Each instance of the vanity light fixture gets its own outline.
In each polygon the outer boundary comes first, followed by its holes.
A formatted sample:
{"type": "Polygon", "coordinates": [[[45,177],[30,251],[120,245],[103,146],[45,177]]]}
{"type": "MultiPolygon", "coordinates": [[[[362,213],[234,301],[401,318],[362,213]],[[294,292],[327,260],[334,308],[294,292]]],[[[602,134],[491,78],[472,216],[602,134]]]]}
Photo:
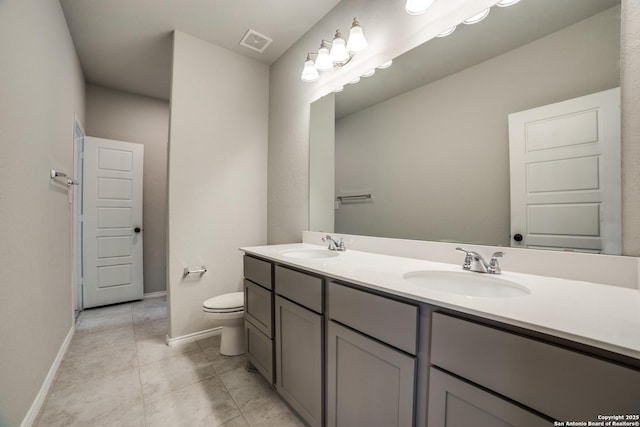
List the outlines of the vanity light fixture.
{"type": "Polygon", "coordinates": [[[426,12],[429,7],[433,4],[434,0],[407,0],[405,7],[406,12],[411,15],[418,15],[426,12]]]}
{"type": "Polygon", "coordinates": [[[318,51],[315,63],[315,69],[323,71],[333,68],[333,63],[330,54],[329,47],[327,42],[323,40],[321,43],[321,47],[318,51]]]}
{"type": "Polygon", "coordinates": [[[366,39],[364,36],[363,31],[359,23],[356,18],[354,18],[350,32],[349,39],[346,46],[347,51],[353,54],[358,54],[364,52],[368,48],[368,44],[366,39]]]}
{"type": "Polygon", "coordinates": [[[318,71],[315,66],[313,59],[311,58],[311,54],[308,54],[304,66],[301,78],[304,82],[313,82],[319,80],[319,75],[318,71]]]}
{"type": "Polygon", "coordinates": [[[325,71],[335,68],[339,68],[349,63],[355,54],[362,53],[368,48],[368,44],[364,36],[362,28],[355,17],[352,23],[348,41],[345,40],[340,30],[336,30],[333,41],[322,40],[318,52],[314,53],[308,53],[304,66],[301,79],[306,82],[313,82],[319,79],[319,75],[318,71],[325,71]],[[315,62],[312,58],[315,57],[315,62]]]}
{"type": "Polygon", "coordinates": [[[463,24],[465,24],[469,25],[477,23],[481,21],[487,17],[490,11],[490,8],[487,8],[463,21],[463,24]]]}

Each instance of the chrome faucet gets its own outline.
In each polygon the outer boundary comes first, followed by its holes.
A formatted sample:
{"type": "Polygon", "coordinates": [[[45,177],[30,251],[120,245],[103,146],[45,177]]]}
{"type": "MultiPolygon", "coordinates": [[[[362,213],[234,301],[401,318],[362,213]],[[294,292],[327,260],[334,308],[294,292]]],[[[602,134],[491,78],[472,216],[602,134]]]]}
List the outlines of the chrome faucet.
{"type": "Polygon", "coordinates": [[[346,249],[343,238],[340,238],[340,241],[338,242],[331,237],[330,235],[327,235],[321,239],[324,242],[329,242],[329,244],[328,249],[332,251],[346,251],[346,249]]]}
{"type": "Polygon", "coordinates": [[[463,269],[476,272],[494,274],[501,274],[501,269],[498,262],[498,258],[505,256],[504,252],[494,252],[491,257],[490,261],[488,262],[477,252],[473,251],[469,251],[461,247],[457,247],[456,250],[466,253],[464,261],[463,269]]]}

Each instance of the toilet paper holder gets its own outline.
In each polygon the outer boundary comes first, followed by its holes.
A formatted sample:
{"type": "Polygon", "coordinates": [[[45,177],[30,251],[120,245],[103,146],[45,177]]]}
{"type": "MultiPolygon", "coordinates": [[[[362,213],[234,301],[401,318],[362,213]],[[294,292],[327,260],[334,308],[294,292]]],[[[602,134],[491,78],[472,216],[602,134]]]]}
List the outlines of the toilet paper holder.
{"type": "Polygon", "coordinates": [[[183,277],[187,277],[188,276],[198,274],[202,275],[207,272],[207,268],[204,266],[197,270],[191,270],[187,267],[184,268],[183,273],[183,277]]]}

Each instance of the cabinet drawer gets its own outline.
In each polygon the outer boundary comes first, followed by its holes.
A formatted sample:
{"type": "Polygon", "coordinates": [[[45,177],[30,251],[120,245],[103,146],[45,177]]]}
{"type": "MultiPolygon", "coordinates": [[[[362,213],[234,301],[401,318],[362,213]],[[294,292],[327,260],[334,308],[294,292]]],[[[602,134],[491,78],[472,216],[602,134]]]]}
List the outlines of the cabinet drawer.
{"type": "Polygon", "coordinates": [[[249,321],[245,320],[245,338],[246,340],[247,358],[252,365],[268,380],[270,384],[274,384],[273,355],[274,348],[273,345],[273,340],[263,334],[255,327],[249,321]]]}
{"type": "Polygon", "coordinates": [[[431,363],[558,420],[572,420],[597,421],[598,414],[637,414],[640,400],[640,371],[540,341],[439,313],[434,313],[432,321],[431,363]]]}
{"type": "Polygon", "coordinates": [[[429,375],[429,398],[428,423],[429,427],[471,426],[480,427],[518,426],[523,427],[549,427],[553,423],[508,401],[445,373],[435,368],[431,368],[429,375]]]}
{"type": "Polygon", "coordinates": [[[255,258],[245,255],[244,258],[244,277],[247,279],[268,289],[272,289],[272,264],[266,261],[255,258]]]}
{"type": "Polygon", "coordinates": [[[328,309],[330,318],[355,329],[413,355],[417,355],[418,311],[418,307],[413,305],[401,302],[335,283],[330,281],[328,295],[328,309]]]}
{"type": "Polygon", "coordinates": [[[245,318],[264,334],[271,338],[273,337],[272,317],[272,292],[253,283],[245,279],[244,283],[245,299],[244,297],[245,309],[245,318]]]}
{"type": "Polygon", "coordinates": [[[275,273],[276,293],[300,304],[318,313],[323,313],[323,280],[324,279],[276,265],[275,273]]]}

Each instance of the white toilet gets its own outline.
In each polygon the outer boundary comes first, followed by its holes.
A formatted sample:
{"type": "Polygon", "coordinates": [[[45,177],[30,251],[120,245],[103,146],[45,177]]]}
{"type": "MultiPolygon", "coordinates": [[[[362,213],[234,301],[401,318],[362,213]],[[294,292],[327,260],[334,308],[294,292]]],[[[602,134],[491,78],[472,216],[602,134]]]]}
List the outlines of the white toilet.
{"type": "Polygon", "coordinates": [[[220,351],[221,355],[233,356],[245,353],[244,322],[244,292],[234,292],[210,298],[203,302],[203,311],[206,318],[216,321],[217,325],[222,327],[220,351]]]}

